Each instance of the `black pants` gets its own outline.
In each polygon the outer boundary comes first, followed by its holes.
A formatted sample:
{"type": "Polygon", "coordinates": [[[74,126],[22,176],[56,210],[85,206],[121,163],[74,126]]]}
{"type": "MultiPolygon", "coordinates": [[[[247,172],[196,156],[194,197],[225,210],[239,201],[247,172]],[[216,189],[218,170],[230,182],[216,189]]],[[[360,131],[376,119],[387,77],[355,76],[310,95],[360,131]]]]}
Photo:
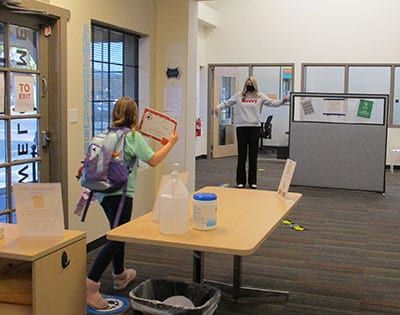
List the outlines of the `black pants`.
{"type": "MultiPolygon", "coordinates": [[[[124,270],[124,253],[125,243],[114,241],[108,241],[99,252],[88,274],[88,278],[96,282],[100,280],[102,274],[110,263],[112,260],[114,274],[121,274],[124,270]]],[[[101,203],[109,222],[110,228],[112,227],[116,214],[121,196],[106,196],[101,203]]],[[[118,226],[130,221],[131,217],[133,199],[129,197],[126,197],[118,225],[118,226]]]]}
{"type": "Polygon", "coordinates": [[[248,179],[248,185],[257,184],[257,166],[258,144],[260,133],[260,127],[254,127],[237,127],[236,130],[237,137],[238,155],[236,178],[236,183],[246,185],[246,167],[247,151],[249,156],[248,179]]]}

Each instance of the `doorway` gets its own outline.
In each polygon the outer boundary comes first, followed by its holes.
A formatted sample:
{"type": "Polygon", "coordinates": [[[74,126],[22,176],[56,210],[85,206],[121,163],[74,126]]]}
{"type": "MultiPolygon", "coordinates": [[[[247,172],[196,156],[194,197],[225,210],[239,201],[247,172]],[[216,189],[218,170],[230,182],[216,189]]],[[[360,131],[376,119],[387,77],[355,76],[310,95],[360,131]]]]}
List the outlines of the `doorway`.
{"type": "Polygon", "coordinates": [[[58,73],[60,65],[56,64],[52,57],[57,56],[58,50],[56,46],[60,39],[60,33],[51,35],[51,31],[59,31],[59,24],[56,18],[47,14],[42,15],[39,11],[29,12],[21,9],[21,12],[0,10],[0,222],[16,223],[16,215],[13,198],[12,187],[16,183],[62,182],[58,165],[65,159],[59,159],[62,144],[60,132],[53,127],[62,124],[59,99],[61,75],[58,73]]]}

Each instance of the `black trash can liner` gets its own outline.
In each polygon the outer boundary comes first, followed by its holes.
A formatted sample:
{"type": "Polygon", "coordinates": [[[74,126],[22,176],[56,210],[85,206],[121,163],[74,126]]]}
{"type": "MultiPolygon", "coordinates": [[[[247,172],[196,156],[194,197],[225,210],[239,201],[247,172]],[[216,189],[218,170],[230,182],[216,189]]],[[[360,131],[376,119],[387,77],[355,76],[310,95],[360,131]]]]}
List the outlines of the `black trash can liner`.
{"type": "Polygon", "coordinates": [[[165,278],[160,279],[149,279],[143,282],[133,289],[129,294],[130,295],[132,308],[145,314],[149,314],[160,315],[165,314],[172,315],[210,315],[214,313],[218,306],[220,300],[221,294],[219,290],[208,285],[181,281],[165,278]],[[171,306],[163,303],[163,301],[172,296],[181,295],[186,297],[192,301],[194,307],[171,306]]]}

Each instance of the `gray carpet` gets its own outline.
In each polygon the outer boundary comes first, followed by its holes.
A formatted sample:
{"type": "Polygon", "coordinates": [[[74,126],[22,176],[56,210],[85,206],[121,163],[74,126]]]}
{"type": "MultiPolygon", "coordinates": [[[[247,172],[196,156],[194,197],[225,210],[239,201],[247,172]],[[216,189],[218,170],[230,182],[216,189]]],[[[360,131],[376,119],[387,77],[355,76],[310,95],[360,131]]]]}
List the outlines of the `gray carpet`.
{"type": "MultiPolygon", "coordinates": [[[[268,299],[259,300],[244,299],[236,303],[227,295],[223,295],[216,314],[357,314],[400,313],[400,171],[396,169],[394,175],[387,171],[385,197],[378,193],[303,187],[292,187],[291,191],[301,192],[304,196],[292,213],[289,219],[307,228],[301,233],[281,224],[253,256],[243,257],[242,281],[244,285],[291,291],[288,301],[268,299]]],[[[139,276],[130,287],[121,294],[126,294],[143,280],[150,278],[168,276],[191,281],[192,259],[192,252],[187,250],[176,250],[158,247],[127,244],[126,266],[136,268],[139,276]]],[[[235,185],[235,158],[222,158],[213,160],[202,159],[196,162],[196,189],[208,185],[235,185]]],[[[215,280],[229,282],[232,278],[232,257],[218,254],[206,254],[205,267],[205,277],[215,280]]],[[[276,190],[284,164],[269,160],[266,156],[260,155],[259,162],[258,183],[259,189],[276,190]]],[[[102,291],[109,294],[114,293],[111,287],[111,270],[106,270],[102,280],[102,291]]],[[[95,251],[89,254],[89,264],[95,256],[95,251]]]]}

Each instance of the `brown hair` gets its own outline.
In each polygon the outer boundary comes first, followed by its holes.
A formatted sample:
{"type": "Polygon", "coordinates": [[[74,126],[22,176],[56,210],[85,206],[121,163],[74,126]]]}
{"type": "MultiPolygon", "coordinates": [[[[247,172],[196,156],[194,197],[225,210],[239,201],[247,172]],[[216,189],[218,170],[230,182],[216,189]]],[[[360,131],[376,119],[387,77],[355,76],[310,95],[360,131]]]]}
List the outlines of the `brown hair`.
{"type": "Polygon", "coordinates": [[[128,97],[123,97],[118,99],[114,106],[112,113],[112,127],[126,127],[130,128],[134,132],[137,128],[137,106],[136,102],[132,99],[128,97]]]}

